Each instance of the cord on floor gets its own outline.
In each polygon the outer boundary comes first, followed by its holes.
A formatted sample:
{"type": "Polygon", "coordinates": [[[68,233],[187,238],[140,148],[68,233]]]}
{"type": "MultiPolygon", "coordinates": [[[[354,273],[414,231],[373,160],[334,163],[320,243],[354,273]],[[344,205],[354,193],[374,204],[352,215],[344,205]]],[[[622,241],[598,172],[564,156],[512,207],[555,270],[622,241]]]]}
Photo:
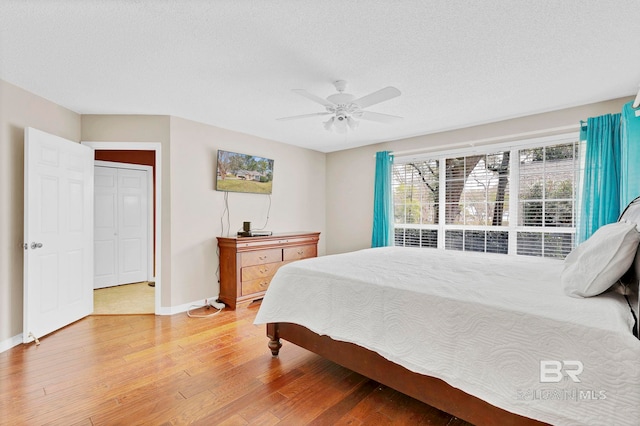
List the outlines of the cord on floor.
{"type": "Polygon", "coordinates": [[[187,316],[191,318],[207,318],[211,317],[220,313],[224,308],[218,309],[218,308],[214,308],[211,304],[206,304],[201,306],[191,305],[190,307],[187,311],[187,316]],[[214,312],[210,314],[202,315],[196,314],[192,314],[191,312],[196,309],[203,309],[201,308],[210,309],[217,309],[216,312],[214,312]]]}

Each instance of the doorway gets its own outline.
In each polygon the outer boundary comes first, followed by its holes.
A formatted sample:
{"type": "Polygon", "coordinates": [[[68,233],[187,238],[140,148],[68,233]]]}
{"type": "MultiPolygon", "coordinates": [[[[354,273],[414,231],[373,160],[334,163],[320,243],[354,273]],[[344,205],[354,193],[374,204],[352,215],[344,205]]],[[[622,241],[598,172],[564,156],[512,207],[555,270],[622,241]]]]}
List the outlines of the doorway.
{"type": "Polygon", "coordinates": [[[161,268],[161,255],[160,255],[162,243],[161,232],[161,196],[162,192],[161,183],[162,179],[161,156],[161,144],[152,142],[104,142],[84,141],[81,143],[95,149],[98,158],[104,158],[104,156],[100,156],[100,152],[130,151],[130,155],[136,152],[147,152],[152,154],[154,164],[153,169],[153,186],[154,190],[153,213],[153,223],[152,230],[154,237],[153,254],[151,279],[155,286],[154,310],[156,315],[163,314],[161,306],[162,285],[161,268]]]}
{"type": "MultiPolygon", "coordinates": [[[[153,196],[152,166],[96,160],[94,164],[94,287],[94,315],[115,314],[153,314],[155,310],[153,271],[153,196]]],[[[113,151],[95,151],[95,158],[107,158],[117,153],[113,151]]],[[[154,156],[153,152],[146,151],[147,157],[154,156]]],[[[128,155],[121,155],[125,160],[128,155]]]]}

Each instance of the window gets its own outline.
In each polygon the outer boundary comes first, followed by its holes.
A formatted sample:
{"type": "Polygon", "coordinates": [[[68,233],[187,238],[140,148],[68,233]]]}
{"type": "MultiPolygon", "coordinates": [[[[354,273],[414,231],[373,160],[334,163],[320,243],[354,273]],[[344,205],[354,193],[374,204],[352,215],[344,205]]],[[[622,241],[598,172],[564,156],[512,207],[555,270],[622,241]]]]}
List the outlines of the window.
{"type": "Polygon", "coordinates": [[[579,165],[579,139],[567,136],[553,140],[498,149],[483,153],[461,151],[453,154],[431,155],[427,158],[396,158],[393,171],[395,226],[395,244],[399,246],[429,247],[456,250],[564,258],[574,246],[576,229],[576,199],[579,165]]]}
{"type": "Polygon", "coordinates": [[[578,178],[579,152],[579,144],[577,142],[536,148],[519,150],[519,218],[517,254],[564,258],[575,245],[576,223],[576,190],[578,178]]]}
{"type": "Polygon", "coordinates": [[[438,231],[436,226],[439,222],[438,218],[439,212],[439,197],[438,193],[439,183],[439,160],[427,160],[419,162],[395,163],[393,169],[394,219],[395,227],[395,245],[400,246],[437,247],[437,239],[438,231]]]}

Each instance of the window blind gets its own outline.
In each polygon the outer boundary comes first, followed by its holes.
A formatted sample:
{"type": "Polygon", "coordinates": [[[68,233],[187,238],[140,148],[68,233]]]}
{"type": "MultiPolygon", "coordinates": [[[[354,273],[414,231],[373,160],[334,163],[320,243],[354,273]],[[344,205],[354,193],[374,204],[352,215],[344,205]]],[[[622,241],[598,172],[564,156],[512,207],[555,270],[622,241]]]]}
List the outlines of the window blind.
{"type": "Polygon", "coordinates": [[[574,248],[577,219],[577,201],[580,167],[580,138],[563,136],[540,144],[518,144],[516,148],[509,148],[483,153],[473,152],[442,155],[434,154],[417,160],[397,158],[393,170],[394,224],[394,245],[563,258],[574,248]]]}

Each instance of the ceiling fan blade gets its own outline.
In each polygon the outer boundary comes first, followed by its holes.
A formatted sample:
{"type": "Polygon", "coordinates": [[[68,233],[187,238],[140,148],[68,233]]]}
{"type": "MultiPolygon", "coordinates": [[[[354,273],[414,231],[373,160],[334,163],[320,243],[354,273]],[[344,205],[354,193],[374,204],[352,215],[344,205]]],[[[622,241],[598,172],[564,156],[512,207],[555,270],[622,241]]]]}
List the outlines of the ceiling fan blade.
{"type": "Polygon", "coordinates": [[[368,95],[366,95],[351,102],[357,104],[362,108],[365,108],[372,105],[377,104],[401,95],[401,92],[397,88],[390,86],[379,90],[368,95]]]}
{"type": "Polygon", "coordinates": [[[361,116],[358,117],[365,120],[387,123],[391,123],[396,122],[403,119],[403,117],[367,111],[363,111],[361,116]]]}
{"type": "Polygon", "coordinates": [[[326,107],[333,107],[336,105],[335,104],[325,99],[321,98],[318,96],[312,94],[303,89],[292,89],[292,91],[313,101],[322,105],[326,107]]]}
{"type": "Polygon", "coordinates": [[[276,119],[279,121],[293,120],[296,119],[312,117],[333,114],[330,112],[320,112],[318,113],[314,113],[301,115],[286,117],[276,119]]]}

